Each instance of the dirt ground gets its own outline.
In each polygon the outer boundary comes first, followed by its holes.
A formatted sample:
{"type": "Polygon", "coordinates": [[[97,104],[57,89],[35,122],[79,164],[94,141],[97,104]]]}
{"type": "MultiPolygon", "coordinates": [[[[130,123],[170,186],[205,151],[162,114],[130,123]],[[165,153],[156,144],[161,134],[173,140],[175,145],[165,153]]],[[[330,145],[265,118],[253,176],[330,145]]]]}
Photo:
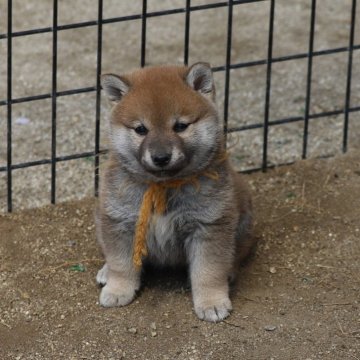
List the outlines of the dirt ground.
{"type": "MultiPolygon", "coordinates": [[[[13,38],[13,98],[50,93],[52,77],[52,33],[13,38]]],[[[58,31],[58,66],[57,79],[58,91],[94,86],[96,81],[97,27],[93,27],[58,31]]],[[[51,158],[51,99],[13,105],[12,148],[13,164],[51,158]]],[[[57,156],[63,156],[94,150],[95,128],[95,93],[57,97],[57,156]]],[[[270,1],[234,5],[231,63],[267,59],[267,50],[270,1]]],[[[229,127],[235,127],[263,123],[267,65],[231,70],[229,109],[229,127]]],[[[270,114],[270,121],[304,115],[306,91],[307,58],[272,64],[270,114]]],[[[217,67],[225,64],[227,33],[227,7],[191,12],[190,25],[189,63],[206,61],[217,67]]],[[[313,57],[312,94],[310,108],[311,114],[344,109],[345,100],[348,52],[313,57]]],[[[276,0],[275,13],[273,56],[277,57],[308,52],[311,1],[276,0]]],[[[103,24],[103,45],[102,72],[125,73],[140,65],[141,20],[103,24]]],[[[147,18],[146,65],[183,64],[185,13],[147,18]]],[[[351,0],[322,0],[317,3],[314,51],[349,46],[351,0]]],[[[13,170],[13,204],[15,209],[37,207],[50,203],[50,164],[26,169],[13,170]]],[[[92,157],[57,163],[57,201],[80,199],[93,194],[94,174],[94,163],[92,157]]],[[[310,120],[308,155],[313,157],[341,153],[344,115],[310,120]]],[[[303,121],[289,124],[272,126],[269,131],[269,164],[277,164],[301,159],[302,149],[303,121]]],[[[19,31],[52,26],[52,2],[48,0],[13,0],[13,31],[19,31]]],[[[234,164],[239,171],[261,166],[262,156],[263,128],[238,133],[229,140],[235,144],[233,155],[234,164]]],[[[98,2],[93,0],[72,1],[62,0],[59,4],[59,25],[97,19],[98,2]]],[[[105,0],[104,5],[104,19],[142,13],[142,1],[105,0]]],[[[351,107],[360,105],[360,50],[355,50],[353,56],[351,107]]],[[[6,166],[7,156],[6,105],[0,108],[0,166],[6,166]]],[[[4,38],[0,43],[0,100],[6,99],[7,42],[4,38]]],[[[351,112],[349,127],[349,148],[359,148],[360,124],[360,112],[351,112]]],[[[185,7],[185,0],[149,1],[148,12],[185,7]]],[[[225,72],[216,72],[215,77],[220,114],[223,114],[225,72]]],[[[109,109],[108,102],[102,99],[101,148],[106,148],[106,127],[109,109]]],[[[0,211],[6,211],[7,191],[5,172],[0,172],[0,211]]],[[[0,0],[0,33],[7,33],[7,0],[0,0]]],[[[356,12],[355,44],[360,44],[360,5],[356,12]]],[[[212,3],[218,0],[191,0],[192,6],[212,3]]]]}
{"type": "Polygon", "coordinates": [[[95,240],[93,216],[93,199],[57,205],[0,216],[0,359],[208,359],[355,360],[360,359],[360,319],[359,315],[360,285],[360,202],[360,152],[325,160],[310,160],[290,166],[245,176],[253,191],[256,214],[255,236],[260,239],[256,255],[241,269],[239,281],[232,292],[234,311],[226,321],[216,324],[208,323],[198,320],[192,310],[191,296],[184,272],[167,270],[159,271],[150,270],[145,274],[143,287],[135,302],[124,308],[103,309],[98,304],[99,290],[95,283],[95,275],[103,261],[95,240]]]}

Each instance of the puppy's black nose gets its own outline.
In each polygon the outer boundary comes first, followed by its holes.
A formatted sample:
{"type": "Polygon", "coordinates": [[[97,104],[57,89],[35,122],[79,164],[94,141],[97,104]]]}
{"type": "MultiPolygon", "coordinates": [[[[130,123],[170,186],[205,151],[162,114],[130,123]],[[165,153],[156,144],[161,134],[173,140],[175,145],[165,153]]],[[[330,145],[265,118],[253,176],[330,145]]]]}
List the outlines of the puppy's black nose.
{"type": "Polygon", "coordinates": [[[157,154],[152,156],[152,160],[155,165],[159,167],[163,167],[169,164],[169,163],[171,159],[171,154],[157,154]]]}

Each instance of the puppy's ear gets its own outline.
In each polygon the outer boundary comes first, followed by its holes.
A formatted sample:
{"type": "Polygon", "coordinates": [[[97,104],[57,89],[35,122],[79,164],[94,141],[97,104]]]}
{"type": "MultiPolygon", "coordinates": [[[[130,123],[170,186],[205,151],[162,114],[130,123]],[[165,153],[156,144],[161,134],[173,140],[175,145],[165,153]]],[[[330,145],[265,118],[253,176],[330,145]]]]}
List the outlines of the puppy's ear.
{"type": "Polygon", "coordinates": [[[188,70],[186,76],[186,81],[188,85],[196,91],[201,93],[203,95],[210,95],[214,96],[215,89],[214,86],[214,82],[211,68],[209,63],[199,62],[192,65],[188,70]]]}
{"type": "Polygon", "coordinates": [[[113,74],[105,74],[101,76],[101,84],[104,91],[109,100],[116,102],[120,101],[123,96],[128,92],[130,88],[130,84],[128,80],[124,77],[121,77],[117,75],[113,74]]]}

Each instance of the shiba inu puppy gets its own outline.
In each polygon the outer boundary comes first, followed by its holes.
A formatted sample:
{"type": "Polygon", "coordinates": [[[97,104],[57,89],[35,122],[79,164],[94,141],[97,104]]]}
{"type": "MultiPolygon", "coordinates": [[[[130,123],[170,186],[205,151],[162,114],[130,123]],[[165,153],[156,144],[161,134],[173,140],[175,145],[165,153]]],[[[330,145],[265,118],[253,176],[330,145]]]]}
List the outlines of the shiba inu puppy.
{"type": "Polygon", "coordinates": [[[96,213],[97,238],[107,261],[97,276],[97,282],[103,285],[100,296],[100,305],[107,307],[127,305],[133,300],[140,285],[141,261],[170,266],[184,264],[188,266],[195,312],[200,319],[216,322],[226,318],[232,309],[229,293],[229,279],[234,276],[239,261],[247,255],[253,244],[250,234],[252,214],[250,194],[239,176],[231,167],[225,155],[222,125],[216,108],[214,82],[210,66],[206,63],[197,63],[189,67],[151,67],[142,69],[124,76],[109,74],[102,76],[102,86],[108,98],[115,103],[111,115],[109,130],[110,149],[108,162],[102,180],[99,200],[96,213]],[[143,251],[140,262],[134,262],[134,237],[138,236],[139,216],[147,221],[141,230],[147,250],[143,251]],[[164,203],[160,212],[154,211],[157,200],[155,195],[148,196],[150,188],[157,190],[164,203]],[[147,216],[142,214],[145,202],[150,202],[151,212],[147,216]]]}

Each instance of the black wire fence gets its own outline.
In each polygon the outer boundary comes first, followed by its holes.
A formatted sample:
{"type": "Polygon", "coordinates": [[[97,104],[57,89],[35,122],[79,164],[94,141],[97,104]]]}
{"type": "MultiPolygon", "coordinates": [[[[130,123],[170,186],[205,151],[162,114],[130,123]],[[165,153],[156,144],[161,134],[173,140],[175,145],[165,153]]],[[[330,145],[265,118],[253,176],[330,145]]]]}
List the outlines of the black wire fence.
{"type": "Polygon", "coordinates": [[[147,19],[176,14],[184,14],[185,19],[184,38],[183,63],[187,66],[189,58],[189,43],[191,35],[190,21],[192,13],[208,9],[227,8],[227,31],[226,60],[224,65],[214,67],[213,72],[225,72],[224,101],[224,130],[226,134],[254,129],[263,129],[262,153],[262,166],[246,171],[266,170],[269,166],[268,157],[268,150],[269,128],[276,125],[299,122],[303,123],[302,158],[306,159],[308,152],[308,137],[309,121],[316,118],[324,118],[337,115],[343,115],[342,151],[346,153],[348,145],[349,113],[360,111],[360,106],[350,106],[353,56],[353,52],[360,49],[360,44],[354,44],[356,5],[356,0],[352,0],[351,8],[348,46],[314,51],[314,40],[317,4],[317,0],[308,0],[311,5],[310,24],[304,24],[309,30],[308,51],[287,56],[273,57],[274,23],[276,0],[231,0],[193,6],[190,0],[184,0],[184,7],[152,12],[147,11],[147,0],[142,0],[142,12],[138,14],[109,18],[103,18],[104,0],[98,0],[98,15],[96,20],[74,23],[63,25],[58,25],[58,0],[53,0],[52,26],[22,31],[13,31],[12,21],[13,17],[12,11],[13,7],[12,0],[7,0],[7,32],[0,35],[0,41],[7,41],[7,99],[0,99],[0,107],[7,107],[7,165],[0,167],[0,172],[7,172],[7,210],[12,212],[13,196],[13,171],[22,168],[27,168],[47,164],[51,164],[51,204],[56,202],[56,171],[57,163],[81,158],[94,157],[94,188],[97,195],[99,182],[99,156],[107,151],[100,149],[100,125],[101,95],[100,76],[102,68],[103,25],[141,19],[141,49],[139,63],[142,67],[146,65],[147,19]],[[14,76],[12,62],[13,51],[12,47],[14,38],[30,36],[44,33],[52,33],[52,88],[50,93],[14,98],[12,90],[12,85],[14,76]],[[87,27],[97,27],[97,65],[95,86],[79,88],[63,91],[58,91],[57,87],[58,33],[65,30],[82,28],[87,27]],[[35,101],[45,99],[51,99],[51,157],[41,160],[13,163],[12,146],[12,106],[16,104],[35,101]],[[56,137],[57,133],[57,99],[61,97],[90,92],[96,92],[96,101],[94,105],[96,109],[94,125],[95,129],[94,150],[85,152],[62,156],[57,153],[56,137]],[[229,128],[228,122],[229,114],[229,95],[231,70],[236,69],[253,67],[260,65],[266,65],[266,82],[264,117],[261,122],[229,128]],[[248,3],[258,3],[264,2],[269,8],[267,52],[267,57],[263,59],[237,63],[232,63],[231,58],[233,27],[233,7],[248,3]],[[305,106],[303,115],[282,118],[270,120],[269,113],[271,94],[272,64],[307,58],[307,68],[305,106]],[[310,110],[313,58],[338,53],[348,53],[347,68],[346,91],[344,95],[344,107],[338,110],[319,112],[312,114],[310,110]]]}

